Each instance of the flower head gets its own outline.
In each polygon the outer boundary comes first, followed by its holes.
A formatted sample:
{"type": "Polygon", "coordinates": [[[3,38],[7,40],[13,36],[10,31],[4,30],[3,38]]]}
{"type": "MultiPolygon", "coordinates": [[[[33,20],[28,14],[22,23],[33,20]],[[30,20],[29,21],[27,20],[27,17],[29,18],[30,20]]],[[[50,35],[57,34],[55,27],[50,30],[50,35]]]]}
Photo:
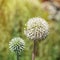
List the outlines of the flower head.
{"type": "Polygon", "coordinates": [[[21,52],[24,48],[25,43],[24,40],[19,37],[15,37],[17,38],[13,38],[9,43],[9,45],[10,51],[14,52],[19,51],[17,52],[21,52]]]}
{"type": "Polygon", "coordinates": [[[44,19],[36,17],[37,18],[33,18],[29,19],[29,20],[26,25],[26,27],[24,31],[24,34],[29,38],[33,40],[41,40],[45,38],[48,34],[48,24],[44,19]]]}

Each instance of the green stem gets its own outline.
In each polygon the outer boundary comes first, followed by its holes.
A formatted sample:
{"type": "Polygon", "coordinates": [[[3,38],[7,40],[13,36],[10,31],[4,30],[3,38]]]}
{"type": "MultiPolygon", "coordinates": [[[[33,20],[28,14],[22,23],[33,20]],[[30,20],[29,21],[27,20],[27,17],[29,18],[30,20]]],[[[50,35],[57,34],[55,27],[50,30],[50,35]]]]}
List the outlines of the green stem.
{"type": "Polygon", "coordinates": [[[17,50],[17,60],[19,60],[19,54],[17,50]]]}

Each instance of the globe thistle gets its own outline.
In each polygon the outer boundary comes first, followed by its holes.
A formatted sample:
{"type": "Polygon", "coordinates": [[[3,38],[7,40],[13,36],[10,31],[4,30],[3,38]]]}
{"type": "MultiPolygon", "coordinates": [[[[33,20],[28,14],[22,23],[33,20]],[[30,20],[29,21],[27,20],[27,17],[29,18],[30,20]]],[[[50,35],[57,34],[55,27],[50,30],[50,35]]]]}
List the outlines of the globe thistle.
{"type": "Polygon", "coordinates": [[[23,49],[24,51],[24,47],[25,43],[24,40],[19,37],[15,37],[17,38],[13,38],[9,43],[9,45],[10,51],[15,52],[19,51],[18,52],[20,53],[23,49]]]}
{"type": "Polygon", "coordinates": [[[26,27],[24,31],[24,34],[29,38],[33,40],[41,40],[45,38],[48,34],[48,24],[44,19],[36,17],[37,18],[33,18],[29,19],[29,20],[26,25],[26,27]]]}

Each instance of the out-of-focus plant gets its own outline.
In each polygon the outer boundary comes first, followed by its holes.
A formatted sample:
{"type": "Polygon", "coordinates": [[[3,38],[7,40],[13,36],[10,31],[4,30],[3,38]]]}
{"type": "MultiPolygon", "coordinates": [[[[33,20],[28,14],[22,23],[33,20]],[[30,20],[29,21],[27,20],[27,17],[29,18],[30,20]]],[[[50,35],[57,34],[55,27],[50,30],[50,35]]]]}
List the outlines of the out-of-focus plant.
{"type": "Polygon", "coordinates": [[[9,47],[11,52],[15,52],[17,56],[17,60],[19,60],[20,54],[24,49],[25,44],[24,40],[19,37],[15,37],[17,38],[13,38],[9,43],[9,47]]]}

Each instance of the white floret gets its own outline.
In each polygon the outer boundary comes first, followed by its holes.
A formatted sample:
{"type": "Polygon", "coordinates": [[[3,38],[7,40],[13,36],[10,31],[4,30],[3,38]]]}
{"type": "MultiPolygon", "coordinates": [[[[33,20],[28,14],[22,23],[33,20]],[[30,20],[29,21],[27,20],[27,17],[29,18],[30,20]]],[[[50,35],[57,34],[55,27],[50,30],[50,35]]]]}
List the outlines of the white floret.
{"type": "Polygon", "coordinates": [[[33,18],[29,19],[29,20],[26,25],[27,26],[25,30],[24,31],[25,35],[29,38],[33,40],[40,40],[45,38],[48,34],[48,24],[44,19],[36,17],[37,18],[33,18]]]}

